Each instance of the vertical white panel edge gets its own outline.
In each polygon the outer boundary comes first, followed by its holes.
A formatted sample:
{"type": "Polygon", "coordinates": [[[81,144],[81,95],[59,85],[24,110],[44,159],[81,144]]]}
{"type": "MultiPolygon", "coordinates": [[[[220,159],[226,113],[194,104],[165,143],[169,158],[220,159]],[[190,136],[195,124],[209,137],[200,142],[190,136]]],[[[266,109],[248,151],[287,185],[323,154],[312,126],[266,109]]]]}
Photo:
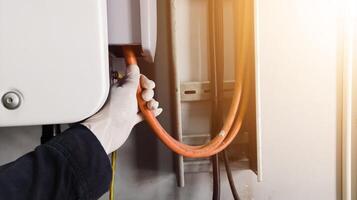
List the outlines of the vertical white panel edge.
{"type": "Polygon", "coordinates": [[[353,14],[353,8],[351,0],[346,0],[345,4],[347,11],[344,17],[344,34],[343,43],[344,41],[343,50],[343,112],[342,121],[343,119],[342,144],[343,159],[342,170],[343,175],[342,179],[343,195],[343,200],[352,200],[352,136],[352,88],[353,90],[352,81],[353,59],[353,46],[354,26],[352,12],[353,14]]]}
{"type": "MultiPolygon", "coordinates": [[[[176,0],[171,0],[170,2],[171,32],[172,57],[173,61],[173,71],[172,69],[173,74],[175,91],[175,105],[176,109],[175,114],[175,127],[177,135],[177,139],[182,142],[182,111],[181,98],[180,93],[181,95],[180,82],[180,75],[178,67],[177,56],[177,40],[176,19],[177,15],[176,10],[176,0]]],[[[177,172],[178,184],[179,186],[184,187],[185,183],[184,170],[183,156],[178,155],[178,159],[179,159],[177,172]]]]}
{"type": "Polygon", "coordinates": [[[141,43],[144,53],[144,57],[146,57],[147,58],[149,62],[153,62],[155,57],[156,48],[157,36],[157,4],[156,0],[140,0],[140,6],[141,38],[141,43]]]}
{"type": "Polygon", "coordinates": [[[257,148],[257,167],[258,175],[257,177],[259,182],[263,181],[263,166],[262,159],[261,136],[262,132],[261,125],[261,95],[260,74],[260,66],[259,51],[260,47],[259,34],[259,0],[255,0],[254,5],[254,35],[255,41],[254,39],[255,45],[255,69],[256,101],[256,126],[257,132],[256,130],[257,148]]]}

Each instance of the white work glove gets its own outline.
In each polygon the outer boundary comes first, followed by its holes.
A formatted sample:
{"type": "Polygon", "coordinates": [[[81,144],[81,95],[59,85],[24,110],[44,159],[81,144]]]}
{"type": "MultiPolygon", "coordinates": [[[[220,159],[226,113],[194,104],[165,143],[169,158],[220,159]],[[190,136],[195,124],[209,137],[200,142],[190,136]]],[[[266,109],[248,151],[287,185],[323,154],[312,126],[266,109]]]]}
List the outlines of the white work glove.
{"type": "Polygon", "coordinates": [[[104,148],[107,154],[109,154],[118,149],[127,139],[132,129],[135,125],[143,120],[143,116],[139,113],[136,95],[139,82],[140,82],[143,89],[142,97],[147,103],[148,108],[152,111],[155,116],[157,116],[162,112],[162,108],[158,108],[159,104],[156,100],[153,99],[154,93],[155,83],[143,75],[140,75],[140,71],[138,65],[130,65],[127,70],[127,77],[124,84],[120,86],[116,85],[112,86],[109,100],[102,110],[82,123],[86,127],[91,130],[98,139],[104,148]]]}

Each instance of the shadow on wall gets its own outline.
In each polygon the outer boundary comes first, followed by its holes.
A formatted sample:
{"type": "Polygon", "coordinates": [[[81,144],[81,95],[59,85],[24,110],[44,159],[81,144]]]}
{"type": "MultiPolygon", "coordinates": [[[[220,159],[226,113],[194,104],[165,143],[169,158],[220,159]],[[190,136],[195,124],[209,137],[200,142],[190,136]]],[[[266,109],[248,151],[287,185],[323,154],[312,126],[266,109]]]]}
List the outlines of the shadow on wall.
{"type": "MultiPolygon", "coordinates": [[[[173,172],[173,154],[159,141],[146,122],[144,122],[139,124],[134,128],[132,136],[134,141],[132,145],[135,147],[136,167],[140,169],[165,172],[173,172]]],[[[157,98],[160,103],[160,107],[163,107],[164,111],[158,118],[164,127],[171,132],[171,116],[170,101],[171,101],[169,93],[170,93],[169,82],[170,84],[169,75],[168,58],[162,55],[159,47],[158,50],[155,64],[148,63],[141,60],[139,60],[139,64],[142,74],[144,74],[150,79],[155,80],[157,87],[155,90],[155,98],[157,98]],[[160,72],[160,76],[156,76],[158,72],[160,72]],[[162,77],[166,77],[163,80],[162,77]]],[[[158,46],[163,42],[159,39],[158,46]]],[[[158,37],[160,38],[160,32],[158,37]]]]}
{"type": "Polygon", "coordinates": [[[41,128],[38,126],[28,126],[26,127],[14,127],[0,128],[0,165],[6,164],[31,151],[40,144],[41,128]]]}
{"type": "MultiPolygon", "coordinates": [[[[158,1],[158,26],[157,47],[155,59],[155,63],[148,63],[140,59],[138,63],[142,74],[145,74],[148,78],[153,80],[156,82],[155,97],[159,102],[161,107],[163,108],[163,113],[158,118],[160,122],[168,132],[172,133],[172,120],[174,116],[173,108],[172,110],[174,92],[173,83],[170,77],[172,66],[171,50],[170,46],[171,44],[170,40],[168,14],[169,3],[165,0],[161,1],[158,1]]],[[[133,145],[135,149],[135,161],[137,169],[142,169],[155,171],[158,173],[173,173],[173,162],[174,154],[160,142],[145,121],[135,127],[133,137],[133,145]]]]}

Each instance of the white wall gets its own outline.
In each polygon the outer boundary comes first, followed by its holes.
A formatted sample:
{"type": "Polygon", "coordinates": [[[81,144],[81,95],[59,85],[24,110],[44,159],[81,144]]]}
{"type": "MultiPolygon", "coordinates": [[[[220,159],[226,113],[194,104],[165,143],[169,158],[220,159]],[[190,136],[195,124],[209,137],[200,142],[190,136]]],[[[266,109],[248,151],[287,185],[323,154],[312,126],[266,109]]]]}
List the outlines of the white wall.
{"type": "Polygon", "coordinates": [[[268,0],[256,0],[257,5],[257,45],[259,76],[261,112],[261,133],[263,177],[263,182],[256,184],[255,182],[249,183],[254,176],[247,174],[242,174],[241,181],[244,176],[249,176],[247,184],[252,184],[245,189],[250,193],[248,198],[262,200],[266,199],[283,200],[315,200],[320,199],[329,200],[340,199],[340,156],[338,152],[340,151],[337,119],[338,109],[337,105],[338,101],[337,88],[339,79],[338,66],[338,37],[335,1],[317,0],[268,0]]]}

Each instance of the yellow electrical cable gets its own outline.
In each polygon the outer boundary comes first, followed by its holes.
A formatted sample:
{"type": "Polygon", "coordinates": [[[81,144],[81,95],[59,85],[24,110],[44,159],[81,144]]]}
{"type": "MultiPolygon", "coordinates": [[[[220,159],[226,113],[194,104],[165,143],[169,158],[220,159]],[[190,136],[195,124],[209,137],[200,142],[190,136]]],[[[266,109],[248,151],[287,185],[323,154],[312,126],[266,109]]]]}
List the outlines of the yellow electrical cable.
{"type": "Polygon", "coordinates": [[[112,179],[110,187],[109,195],[109,199],[112,200],[116,199],[115,198],[115,190],[114,192],[115,186],[115,180],[116,164],[117,153],[115,150],[111,155],[111,159],[112,175],[112,179]]]}

